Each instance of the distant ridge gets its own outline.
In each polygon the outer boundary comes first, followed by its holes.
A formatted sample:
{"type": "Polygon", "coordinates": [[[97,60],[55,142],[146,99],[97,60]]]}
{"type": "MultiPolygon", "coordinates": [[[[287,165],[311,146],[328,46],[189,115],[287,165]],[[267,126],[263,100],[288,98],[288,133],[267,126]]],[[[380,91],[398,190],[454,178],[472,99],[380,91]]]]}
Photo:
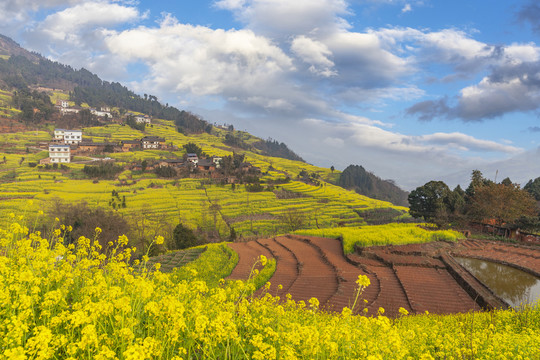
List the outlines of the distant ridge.
{"type": "Polygon", "coordinates": [[[392,202],[394,204],[408,207],[408,193],[399,188],[392,180],[383,180],[370,172],[366,171],[362,166],[356,165],[349,165],[340,175],[338,182],[338,185],[355,191],[360,194],[380,200],[392,202]]]}
{"type": "Polygon", "coordinates": [[[32,53],[23,48],[17,43],[9,37],[0,34],[0,55],[9,56],[22,56],[32,62],[37,63],[39,60],[40,56],[34,53],[32,53]]]}

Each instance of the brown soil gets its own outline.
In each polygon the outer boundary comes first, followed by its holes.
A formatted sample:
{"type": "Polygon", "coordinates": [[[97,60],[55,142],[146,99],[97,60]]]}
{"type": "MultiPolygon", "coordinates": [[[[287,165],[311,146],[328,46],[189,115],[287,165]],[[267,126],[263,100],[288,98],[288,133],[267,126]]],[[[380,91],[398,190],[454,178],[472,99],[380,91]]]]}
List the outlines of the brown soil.
{"type": "Polygon", "coordinates": [[[270,280],[271,284],[270,293],[284,298],[289,293],[295,301],[307,301],[313,296],[319,300],[321,307],[329,311],[341,311],[345,306],[350,307],[354,304],[357,275],[367,275],[372,283],[364,292],[354,308],[356,313],[367,311],[367,315],[375,315],[380,307],[385,308],[385,316],[398,317],[400,306],[410,313],[434,313],[441,314],[474,311],[493,308],[503,308],[508,306],[454,260],[453,256],[473,257],[503,263],[540,276],[540,248],[476,240],[467,240],[456,243],[441,242],[395,246],[385,246],[365,248],[357,253],[344,256],[341,243],[337,240],[302,236],[290,235],[283,237],[231,244],[232,248],[239,253],[239,263],[231,275],[230,279],[246,279],[257,256],[262,254],[277,259],[276,272],[270,280]]]}

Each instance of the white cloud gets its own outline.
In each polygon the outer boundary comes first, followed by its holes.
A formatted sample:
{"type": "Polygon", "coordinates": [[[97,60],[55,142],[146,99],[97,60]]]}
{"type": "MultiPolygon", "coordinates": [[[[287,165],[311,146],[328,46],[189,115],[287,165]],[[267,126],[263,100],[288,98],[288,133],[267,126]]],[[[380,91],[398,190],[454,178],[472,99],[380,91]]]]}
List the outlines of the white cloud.
{"type": "Polygon", "coordinates": [[[341,29],[348,28],[349,24],[341,17],[350,13],[348,7],[347,1],[343,0],[250,0],[242,1],[227,0],[216,3],[223,8],[234,10],[237,17],[246,24],[248,28],[260,34],[274,38],[286,38],[290,36],[314,34],[323,34],[341,29]]]}
{"type": "Polygon", "coordinates": [[[120,32],[110,32],[105,41],[110,52],[131,61],[141,60],[147,63],[151,72],[147,77],[148,86],[157,87],[162,92],[171,91],[179,93],[188,93],[199,96],[210,95],[221,95],[246,100],[247,102],[262,103],[271,107],[282,99],[282,95],[272,91],[273,86],[277,91],[276,82],[283,74],[293,69],[292,60],[278,47],[274,45],[266,38],[258,36],[249,30],[214,30],[206,27],[181,24],[168,15],[160,24],[158,28],[141,27],[120,32]],[[264,96],[267,100],[260,100],[264,96]]]}
{"type": "Polygon", "coordinates": [[[136,7],[128,7],[113,3],[101,1],[87,2],[50,15],[39,25],[35,31],[47,34],[50,41],[72,41],[80,36],[80,33],[88,29],[105,28],[140,19],[141,15],[136,7]]]}
{"type": "Polygon", "coordinates": [[[454,148],[464,151],[473,151],[496,152],[511,154],[515,154],[523,151],[523,149],[508,145],[504,145],[498,142],[485,140],[477,139],[472,136],[461,133],[456,132],[452,133],[436,133],[428,135],[419,136],[420,141],[430,144],[437,144],[445,147],[449,149],[454,148]]]}
{"type": "MultiPolygon", "coordinates": [[[[500,116],[505,113],[517,111],[531,111],[537,109],[540,104],[540,86],[537,84],[533,85],[529,85],[520,78],[517,77],[500,82],[495,82],[488,78],[484,78],[479,84],[467,87],[461,90],[461,94],[458,106],[459,116],[466,119],[477,119],[490,118],[500,116]]],[[[540,80],[536,78],[536,83],[540,80]]]]}
{"type": "Polygon", "coordinates": [[[298,56],[299,58],[310,66],[309,70],[314,73],[325,77],[329,77],[337,74],[334,68],[334,63],[329,58],[332,54],[326,45],[318,41],[314,40],[302,35],[297,37],[292,41],[291,48],[292,52],[298,56]]]}
{"type": "Polygon", "coordinates": [[[0,32],[5,35],[15,36],[23,28],[33,21],[32,17],[34,13],[41,9],[46,9],[58,6],[67,6],[81,2],[85,0],[7,0],[2,0],[0,3],[0,32]]]}
{"type": "Polygon", "coordinates": [[[238,10],[242,9],[246,2],[246,0],[218,0],[220,1],[215,1],[214,5],[218,8],[222,9],[231,10],[238,10]]]}
{"type": "MultiPolygon", "coordinates": [[[[434,110],[432,104],[424,104],[435,113],[450,112],[472,117],[486,116],[486,109],[492,109],[497,114],[513,110],[534,109],[540,102],[540,85],[536,84],[536,69],[519,67],[538,62],[540,52],[535,44],[490,45],[477,40],[471,34],[455,29],[432,30],[395,27],[354,31],[348,20],[353,15],[346,0],[221,0],[213,2],[215,8],[231,11],[245,26],[239,30],[216,29],[179,23],[172,15],[167,15],[155,25],[136,26],[146,15],[132,2],[108,0],[57,0],[41,1],[10,0],[0,3],[0,17],[20,23],[33,11],[61,6],[62,10],[50,14],[41,22],[28,22],[27,33],[33,40],[34,48],[71,65],[89,68],[108,80],[118,80],[128,65],[139,64],[145,69],[131,85],[136,91],[156,94],[159,98],[180,99],[187,105],[200,104],[211,98],[221,110],[237,115],[234,124],[248,124],[261,136],[270,136],[293,145],[309,161],[343,166],[358,162],[385,178],[397,177],[407,187],[433,175],[447,172],[448,168],[464,169],[475,162],[471,154],[481,157],[485,154],[516,154],[522,150],[510,143],[489,141],[456,132],[421,135],[399,133],[388,121],[397,113],[386,112],[380,121],[357,115],[357,109],[376,107],[379,112],[388,102],[404,102],[428,96],[421,81],[432,75],[444,80],[440,67],[451,73],[446,79],[463,79],[491,71],[491,75],[475,85],[464,86],[454,107],[444,101],[434,110]],[[436,74],[429,73],[437,67],[436,74]]],[[[399,6],[404,14],[421,5],[421,1],[381,0],[399,6]]],[[[222,120],[210,117],[210,121],[222,120]]]]}

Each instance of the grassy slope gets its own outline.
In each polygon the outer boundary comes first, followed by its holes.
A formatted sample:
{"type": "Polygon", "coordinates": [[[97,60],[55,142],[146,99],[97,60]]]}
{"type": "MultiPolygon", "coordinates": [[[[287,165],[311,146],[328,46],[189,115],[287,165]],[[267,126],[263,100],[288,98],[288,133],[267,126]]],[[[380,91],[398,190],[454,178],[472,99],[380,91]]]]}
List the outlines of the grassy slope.
{"type": "MultiPolygon", "coordinates": [[[[0,162],[5,154],[7,162],[0,165],[0,220],[11,212],[18,212],[27,207],[26,199],[34,199],[33,204],[28,210],[44,209],[52,199],[57,198],[72,202],[85,201],[91,205],[107,207],[113,189],[126,198],[127,208],[118,210],[128,218],[144,212],[164,216],[169,223],[175,224],[181,221],[193,228],[214,225],[214,214],[208,209],[211,204],[219,204],[221,209],[216,216],[216,226],[220,234],[225,237],[229,234],[229,226],[233,225],[238,235],[269,234],[283,232],[278,217],[291,208],[304,214],[307,228],[336,226],[339,222],[349,226],[365,224],[354,210],[390,207],[406,211],[389,203],[368,198],[327,183],[320,186],[309,185],[295,180],[280,187],[303,196],[291,199],[278,199],[273,192],[247,193],[244,186],[239,186],[233,191],[230,185],[204,185],[201,179],[159,179],[152,173],[137,174],[127,170],[120,174],[119,179],[126,180],[129,185],[121,186],[118,180],[109,181],[101,180],[96,183],[89,179],[75,180],[82,177],[83,164],[69,164],[70,172],[30,168],[27,163],[36,161],[47,156],[47,152],[26,153],[26,148],[37,142],[51,140],[52,134],[45,131],[32,131],[24,133],[0,134],[0,143],[5,143],[11,153],[0,154],[0,162]]],[[[172,122],[162,120],[147,128],[145,134],[125,126],[113,125],[83,129],[85,139],[92,139],[97,142],[135,139],[147,135],[157,135],[181,149],[184,144],[191,142],[198,144],[209,155],[231,155],[233,150],[222,143],[225,132],[219,132],[215,135],[206,134],[187,136],[177,132],[172,122]]],[[[318,173],[322,179],[332,178],[337,172],[299,162],[264,156],[250,152],[245,152],[247,160],[265,172],[272,166],[273,170],[262,178],[268,180],[288,177],[295,179],[301,170],[318,173]]],[[[110,154],[116,161],[126,164],[137,159],[153,159],[183,156],[184,150],[174,151],[153,150],[110,154]]]]}

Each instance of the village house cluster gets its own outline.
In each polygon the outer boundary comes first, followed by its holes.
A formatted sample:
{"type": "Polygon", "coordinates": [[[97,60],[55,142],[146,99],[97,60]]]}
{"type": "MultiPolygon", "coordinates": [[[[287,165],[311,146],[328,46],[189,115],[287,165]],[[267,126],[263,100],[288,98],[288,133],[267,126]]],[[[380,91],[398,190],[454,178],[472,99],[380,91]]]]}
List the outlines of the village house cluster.
{"type": "Polygon", "coordinates": [[[136,150],[157,149],[163,149],[167,148],[164,138],[156,136],[146,136],[140,139],[134,140],[125,140],[117,142],[94,142],[91,140],[84,140],[82,130],[55,129],[53,140],[49,143],[43,143],[42,145],[48,147],[49,157],[40,161],[41,164],[52,163],[71,163],[73,155],[85,155],[100,154],[106,152],[124,152],[136,150]]]}
{"type": "MultiPolygon", "coordinates": [[[[80,106],[70,106],[69,101],[63,100],[58,100],[56,103],[56,107],[62,115],[69,114],[76,114],[85,109],[80,106]]],[[[99,109],[92,108],[86,108],[94,115],[101,118],[113,119],[114,117],[110,107],[106,106],[99,109]]],[[[126,118],[132,116],[135,122],[140,124],[144,123],[148,125],[151,124],[151,116],[144,114],[138,114],[127,112],[125,115],[126,118]]]]}

